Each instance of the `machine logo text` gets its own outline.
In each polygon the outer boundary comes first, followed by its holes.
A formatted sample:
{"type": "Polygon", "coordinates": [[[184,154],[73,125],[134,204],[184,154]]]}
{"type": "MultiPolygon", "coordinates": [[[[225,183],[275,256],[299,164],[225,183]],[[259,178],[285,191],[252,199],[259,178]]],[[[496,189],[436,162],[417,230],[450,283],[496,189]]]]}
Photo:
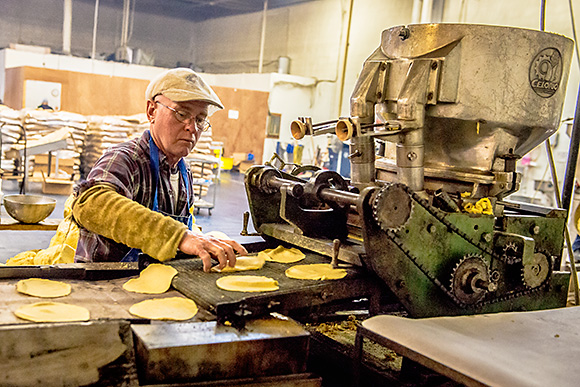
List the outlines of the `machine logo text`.
{"type": "Polygon", "coordinates": [[[546,48],[537,54],[530,65],[529,74],[529,78],[530,84],[535,93],[541,97],[548,98],[555,94],[560,85],[563,67],[561,53],[555,48],[546,48]]]}

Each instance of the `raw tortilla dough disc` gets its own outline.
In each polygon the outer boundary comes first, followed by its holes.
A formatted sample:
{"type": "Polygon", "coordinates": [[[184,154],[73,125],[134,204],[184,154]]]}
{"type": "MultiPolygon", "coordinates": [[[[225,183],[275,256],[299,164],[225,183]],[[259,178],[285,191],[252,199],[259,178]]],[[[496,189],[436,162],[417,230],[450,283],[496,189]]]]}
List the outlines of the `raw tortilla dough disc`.
{"type": "Polygon", "coordinates": [[[16,290],[21,293],[37,297],[50,298],[62,297],[71,293],[71,285],[63,282],[36,278],[29,278],[31,279],[21,280],[16,284],[16,290]]]}
{"type": "Polygon", "coordinates": [[[259,254],[252,256],[245,256],[237,257],[236,261],[236,265],[234,267],[228,266],[220,270],[215,265],[212,269],[212,271],[222,273],[242,271],[253,270],[258,270],[262,268],[265,262],[265,257],[259,254]]]}
{"type": "Polygon", "coordinates": [[[138,278],[131,279],[124,284],[123,288],[128,291],[132,292],[150,294],[160,294],[166,292],[171,285],[173,277],[178,273],[177,270],[170,266],[161,264],[151,264],[141,272],[138,278]]]}
{"type": "Polygon", "coordinates": [[[63,303],[53,302],[41,302],[23,306],[14,312],[15,315],[20,318],[36,322],[54,322],[77,321],[85,321],[89,320],[90,316],[89,310],[83,307],[63,303]]]}
{"type": "Polygon", "coordinates": [[[165,298],[146,300],[135,304],[130,307],[129,312],[136,316],[149,319],[160,320],[179,320],[179,321],[191,319],[197,314],[198,308],[195,302],[189,299],[181,297],[168,297],[170,298],[165,298]]]}
{"type": "Polygon", "coordinates": [[[347,274],[345,269],[334,269],[331,264],[309,264],[307,265],[298,265],[288,268],[285,272],[287,277],[296,279],[315,280],[331,280],[344,278],[347,274]]]}
{"type": "Polygon", "coordinates": [[[278,282],[271,278],[263,276],[243,275],[232,275],[219,278],[216,282],[216,285],[221,289],[230,291],[251,292],[274,291],[279,289],[278,282]]]}
{"type": "Polygon", "coordinates": [[[299,249],[295,248],[291,248],[289,249],[279,245],[276,249],[267,249],[262,252],[266,254],[268,258],[266,260],[275,262],[284,263],[294,263],[299,261],[305,258],[305,254],[302,253],[299,249]]]}

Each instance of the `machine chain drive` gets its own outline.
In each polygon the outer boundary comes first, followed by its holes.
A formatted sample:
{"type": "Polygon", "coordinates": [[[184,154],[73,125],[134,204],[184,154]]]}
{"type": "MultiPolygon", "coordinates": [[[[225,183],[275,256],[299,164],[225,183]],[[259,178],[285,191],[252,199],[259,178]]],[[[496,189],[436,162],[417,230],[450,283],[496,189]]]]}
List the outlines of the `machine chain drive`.
{"type": "Polygon", "coordinates": [[[386,185],[380,189],[373,202],[373,217],[378,226],[384,231],[401,229],[408,221],[412,212],[413,202],[404,185],[396,183],[386,185]]]}
{"type": "Polygon", "coordinates": [[[413,255],[405,246],[399,239],[395,231],[391,230],[387,230],[386,233],[387,235],[399,248],[427,278],[438,288],[450,298],[452,299],[455,304],[463,308],[467,308],[467,305],[457,298],[453,292],[452,292],[446,287],[419,262],[418,258],[414,257],[413,255]]]}
{"type": "Polygon", "coordinates": [[[552,270],[551,268],[550,261],[547,254],[540,251],[534,253],[532,262],[527,262],[523,266],[522,271],[522,275],[523,281],[526,286],[530,288],[535,288],[539,286],[546,281],[547,278],[549,278],[552,270]]]}
{"type": "MultiPolygon", "coordinates": [[[[452,284],[456,277],[463,278],[466,274],[468,278],[475,278],[475,283],[487,290],[477,292],[477,297],[464,295],[465,291],[456,292],[456,286],[452,285],[450,290],[434,275],[424,268],[419,259],[411,253],[397,235],[397,229],[387,228],[386,234],[405,254],[424,275],[437,287],[442,291],[458,306],[462,308],[476,308],[539,292],[547,286],[550,280],[550,272],[546,273],[544,267],[549,268],[549,264],[545,266],[541,264],[542,258],[538,256],[540,263],[535,269],[533,264],[526,271],[528,289],[510,291],[499,296],[491,297],[491,292],[495,291],[496,287],[495,283],[490,282],[490,274],[488,266],[479,254],[467,255],[458,263],[452,274],[452,284]],[[476,271],[477,275],[470,277],[469,270],[476,271]],[[477,259],[481,261],[479,265],[475,263],[477,259]],[[464,274],[458,276],[458,270],[464,274]],[[485,277],[487,282],[482,281],[485,277]],[[467,266],[461,268],[462,264],[467,266]]],[[[396,184],[397,189],[405,191],[411,199],[411,209],[415,202],[422,207],[451,231],[492,258],[504,261],[503,257],[499,256],[488,247],[472,239],[450,222],[435,208],[403,184],[396,184]]],[[[375,199],[373,206],[373,214],[378,224],[376,212],[381,199],[375,199]]],[[[546,255],[541,255],[547,259],[546,255]]]]}

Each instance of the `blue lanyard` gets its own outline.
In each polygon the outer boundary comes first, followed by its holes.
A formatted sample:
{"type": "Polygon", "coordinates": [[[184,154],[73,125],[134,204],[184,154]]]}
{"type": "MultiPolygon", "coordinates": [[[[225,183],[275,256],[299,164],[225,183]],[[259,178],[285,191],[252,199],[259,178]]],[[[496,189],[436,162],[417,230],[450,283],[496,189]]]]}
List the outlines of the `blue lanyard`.
{"type": "MultiPolygon", "coordinates": [[[[150,147],[150,164],[155,186],[152,211],[159,211],[158,200],[159,171],[160,167],[159,156],[159,149],[155,143],[151,134],[150,135],[149,143],[150,147]]],[[[189,190],[189,181],[186,166],[184,161],[182,158],[178,163],[180,174],[184,181],[186,188],[187,207],[188,213],[191,209],[189,190]]],[[[189,212],[187,224],[189,230],[192,230],[193,218],[189,212]]]]}
{"type": "MultiPolygon", "coordinates": [[[[150,144],[150,161],[151,169],[155,186],[152,211],[159,212],[158,199],[159,169],[159,150],[150,133],[149,146],[150,144]]],[[[181,176],[185,182],[188,214],[187,223],[188,229],[191,230],[193,223],[193,217],[190,212],[191,211],[189,189],[189,181],[184,160],[182,158],[178,164],[181,176]]],[[[141,251],[133,247],[122,259],[121,262],[134,262],[138,261],[138,255],[141,251]]]]}

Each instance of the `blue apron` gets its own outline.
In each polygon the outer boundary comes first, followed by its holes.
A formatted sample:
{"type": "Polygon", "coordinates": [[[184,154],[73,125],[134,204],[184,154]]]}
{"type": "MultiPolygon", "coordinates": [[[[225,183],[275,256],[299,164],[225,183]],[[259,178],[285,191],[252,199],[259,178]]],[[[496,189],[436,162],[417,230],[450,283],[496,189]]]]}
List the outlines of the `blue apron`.
{"type": "MultiPolygon", "coordinates": [[[[193,218],[190,212],[188,216],[171,215],[164,213],[159,210],[158,201],[159,169],[159,150],[157,146],[154,142],[152,136],[150,135],[149,143],[150,147],[150,165],[155,185],[153,201],[153,211],[159,212],[187,225],[189,230],[192,230],[193,218]]],[[[184,181],[186,186],[187,206],[189,212],[191,208],[189,190],[189,181],[184,160],[182,158],[178,163],[180,174],[184,181]]],[[[140,249],[132,248],[123,258],[120,262],[134,262],[138,261],[138,256],[141,251],[140,249]]]]}

